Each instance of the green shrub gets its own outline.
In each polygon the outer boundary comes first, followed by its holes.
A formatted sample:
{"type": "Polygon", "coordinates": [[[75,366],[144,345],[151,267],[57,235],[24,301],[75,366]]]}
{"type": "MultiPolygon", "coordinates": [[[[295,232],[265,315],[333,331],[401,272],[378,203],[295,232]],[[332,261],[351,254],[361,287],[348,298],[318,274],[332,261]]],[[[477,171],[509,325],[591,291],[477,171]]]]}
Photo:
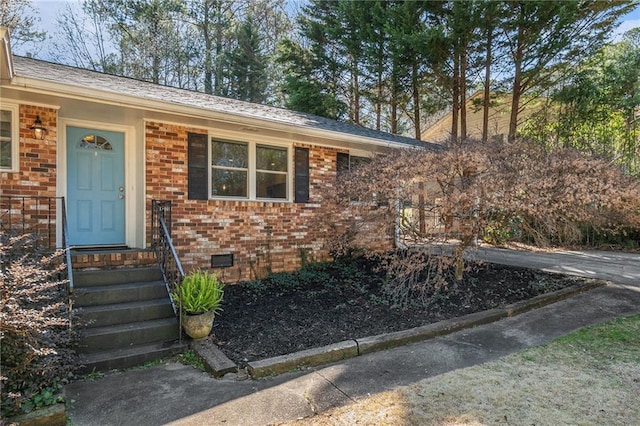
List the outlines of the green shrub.
{"type": "Polygon", "coordinates": [[[211,274],[206,271],[196,270],[189,274],[184,278],[177,291],[172,294],[173,298],[177,303],[182,305],[182,309],[188,314],[198,314],[213,311],[217,313],[223,309],[220,306],[223,299],[224,291],[224,284],[218,281],[216,274],[211,274]]]}
{"type": "Polygon", "coordinates": [[[503,245],[512,240],[519,238],[520,236],[521,219],[519,217],[513,218],[509,218],[499,215],[493,218],[484,226],[483,233],[483,240],[488,243],[494,245],[503,245]]]}
{"type": "Polygon", "coordinates": [[[77,365],[75,350],[76,336],[70,327],[71,319],[67,300],[66,281],[60,278],[63,272],[62,251],[51,254],[38,249],[36,238],[30,235],[11,237],[5,233],[0,233],[0,345],[2,350],[1,363],[1,413],[3,417],[27,412],[59,401],[58,389],[72,377],[77,365]]]}
{"type": "Polygon", "coordinates": [[[301,291],[310,296],[330,293],[338,297],[342,291],[355,290],[362,294],[367,294],[369,286],[374,285],[382,280],[382,274],[373,271],[379,261],[366,258],[362,256],[348,257],[344,256],[339,259],[329,262],[309,262],[296,271],[272,273],[259,280],[246,281],[241,284],[243,288],[257,297],[263,294],[270,293],[282,296],[294,292],[301,291]]]}

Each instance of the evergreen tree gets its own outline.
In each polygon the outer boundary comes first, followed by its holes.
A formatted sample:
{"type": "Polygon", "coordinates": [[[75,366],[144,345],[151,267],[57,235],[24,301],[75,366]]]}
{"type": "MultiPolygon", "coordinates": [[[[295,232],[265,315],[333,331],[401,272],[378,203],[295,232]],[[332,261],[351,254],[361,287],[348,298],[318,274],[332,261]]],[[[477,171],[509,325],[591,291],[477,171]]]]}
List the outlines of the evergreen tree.
{"type": "Polygon", "coordinates": [[[285,78],[281,86],[285,99],[285,107],[292,110],[309,113],[329,118],[336,119],[342,117],[346,110],[346,105],[338,100],[332,93],[327,92],[324,83],[315,77],[314,57],[311,51],[304,48],[299,44],[290,40],[285,40],[280,45],[277,59],[283,67],[285,78]]]}
{"type": "Polygon", "coordinates": [[[523,134],[548,147],[560,146],[577,148],[594,155],[608,158],[624,166],[629,173],[640,175],[640,132],[638,128],[638,117],[640,117],[640,45],[638,37],[639,31],[635,29],[625,34],[621,42],[604,47],[567,74],[561,85],[557,86],[553,92],[546,107],[525,123],[523,134]]]}
{"type": "Polygon", "coordinates": [[[537,89],[548,87],[554,83],[554,77],[562,74],[580,58],[590,54],[603,43],[604,38],[608,35],[619,17],[628,12],[632,6],[631,2],[608,2],[568,0],[562,2],[530,1],[508,2],[506,12],[510,17],[505,23],[504,28],[508,38],[508,49],[513,67],[513,77],[511,86],[512,100],[509,134],[509,140],[515,139],[521,103],[522,96],[537,89]]]}
{"type": "Polygon", "coordinates": [[[230,84],[228,96],[238,99],[243,100],[260,103],[264,102],[267,98],[266,89],[268,85],[267,78],[267,57],[263,52],[263,45],[262,38],[251,16],[248,16],[237,29],[235,33],[236,45],[232,51],[228,53],[228,64],[230,84]]]}

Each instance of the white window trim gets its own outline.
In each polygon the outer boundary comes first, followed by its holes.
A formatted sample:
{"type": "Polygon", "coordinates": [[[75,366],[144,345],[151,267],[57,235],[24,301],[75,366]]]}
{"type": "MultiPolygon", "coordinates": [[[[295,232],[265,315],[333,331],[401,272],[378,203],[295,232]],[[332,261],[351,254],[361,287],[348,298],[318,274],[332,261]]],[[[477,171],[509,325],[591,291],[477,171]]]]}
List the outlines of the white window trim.
{"type": "Polygon", "coordinates": [[[209,133],[208,146],[208,156],[209,160],[208,169],[208,199],[213,200],[248,201],[266,202],[289,203],[293,202],[293,180],[294,172],[293,168],[292,143],[287,143],[257,140],[245,140],[237,138],[218,137],[209,133]],[[247,145],[248,149],[248,197],[234,197],[216,196],[212,195],[212,174],[213,166],[211,163],[211,158],[212,144],[217,141],[219,142],[238,143],[242,143],[247,145]],[[257,198],[257,157],[256,159],[257,146],[267,147],[282,148],[286,149],[287,153],[287,183],[286,198],[257,198]]]}
{"type": "Polygon", "coordinates": [[[11,112],[11,164],[10,168],[4,168],[0,167],[0,172],[5,172],[12,173],[19,172],[19,147],[20,143],[19,126],[19,107],[17,104],[5,103],[4,102],[0,105],[0,109],[11,112]]]}

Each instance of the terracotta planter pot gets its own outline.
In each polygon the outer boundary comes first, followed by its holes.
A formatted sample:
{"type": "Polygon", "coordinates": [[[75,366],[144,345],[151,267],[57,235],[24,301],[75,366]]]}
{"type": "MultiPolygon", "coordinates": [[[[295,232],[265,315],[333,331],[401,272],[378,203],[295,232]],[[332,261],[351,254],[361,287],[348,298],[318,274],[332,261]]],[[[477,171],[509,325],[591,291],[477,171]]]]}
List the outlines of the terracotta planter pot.
{"type": "Polygon", "coordinates": [[[183,315],[182,324],[185,331],[192,339],[197,340],[206,338],[211,331],[213,324],[215,312],[214,311],[210,311],[200,314],[191,315],[187,314],[183,315]]]}

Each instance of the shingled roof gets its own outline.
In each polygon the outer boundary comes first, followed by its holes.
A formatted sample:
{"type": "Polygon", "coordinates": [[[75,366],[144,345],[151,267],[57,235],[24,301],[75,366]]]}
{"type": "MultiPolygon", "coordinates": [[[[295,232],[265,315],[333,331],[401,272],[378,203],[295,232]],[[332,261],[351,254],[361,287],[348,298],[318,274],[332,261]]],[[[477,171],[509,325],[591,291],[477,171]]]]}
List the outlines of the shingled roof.
{"type": "Polygon", "coordinates": [[[64,84],[106,93],[121,95],[173,105],[197,108],[212,112],[253,119],[280,123],[310,129],[315,129],[373,139],[395,145],[399,144],[409,146],[419,145],[428,148],[439,149],[437,145],[424,143],[411,138],[404,137],[318,116],[265,105],[216,96],[194,91],[161,85],[125,77],[107,74],[90,70],[29,58],[14,56],[13,66],[16,76],[64,84]]]}

